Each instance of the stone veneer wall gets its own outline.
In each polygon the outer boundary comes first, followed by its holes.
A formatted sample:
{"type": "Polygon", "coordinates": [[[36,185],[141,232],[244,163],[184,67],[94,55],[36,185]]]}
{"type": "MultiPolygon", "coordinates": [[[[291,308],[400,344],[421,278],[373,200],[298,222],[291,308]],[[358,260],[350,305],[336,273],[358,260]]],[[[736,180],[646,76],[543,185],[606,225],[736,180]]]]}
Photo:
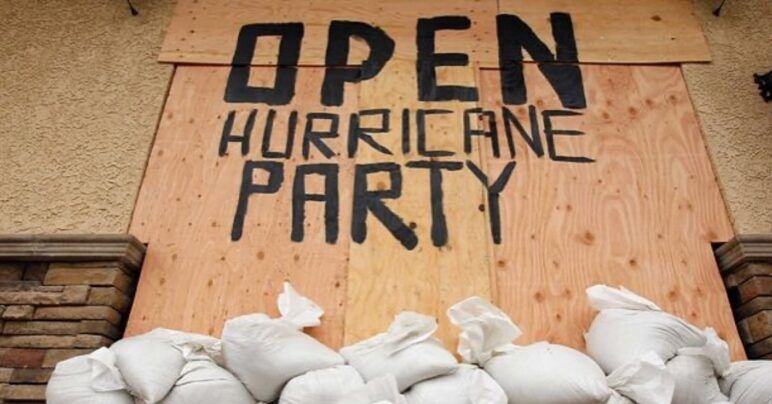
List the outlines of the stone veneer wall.
{"type": "Polygon", "coordinates": [[[729,242],[717,249],[716,254],[720,270],[724,280],[732,307],[740,336],[743,341],[748,359],[772,359],[772,234],[757,234],[755,235],[739,235],[729,242]]]}
{"type": "Polygon", "coordinates": [[[57,362],[109,345],[123,335],[124,325],[129,312],[145,247],[134,238],[126,235],[104,236],[0,236],[0,402],[33,402],[45,400],[45,386],[57,362]]]}

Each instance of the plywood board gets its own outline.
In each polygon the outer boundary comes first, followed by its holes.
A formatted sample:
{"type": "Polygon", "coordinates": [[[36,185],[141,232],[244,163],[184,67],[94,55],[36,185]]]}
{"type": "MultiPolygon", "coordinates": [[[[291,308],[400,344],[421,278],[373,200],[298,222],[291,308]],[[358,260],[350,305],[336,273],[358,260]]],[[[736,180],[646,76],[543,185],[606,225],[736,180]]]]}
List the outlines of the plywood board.
{"type": "MultiPolygon", "coordinates": [[[[583,334],[594,316],[584,294],[585,288],[597,283],[622,285],[654,301],[663,308],[699,326],[713,326],[730,344],[734,358],[744,357],[723,284],[709,243],[730,239],[733,234],[679,67],[629,66],[594,66],[582,66],[588,107],[577,116],[557,117],[555,126],[586,132],[580,136],[560,136],[555,145],[560,154],[591,157],[594,163],[570,164],[536,156],[522,139],[517,138],[517,169],[502,197],[503,243],[494,247],[493,265],[498,291],[497,302],[526,333],[520,342],[543,340],[584,348],[583,334]]],[[[534,65],[525,68],[530,103],[542,110],[560,102],[534,65]]],[[[486,70],[481,73],[482,106],[494,110],[501,108],[499,71],[486,70]]],[[[498,172],[506,161],[485,155],[490,172],[498,172]]],[[[511,109],[527,125],[528,113],[522,105],[511,109]]]]}
{"type": "MultiPolygon", "coordinates": [[[[302,22],[305,30],[298,64],[319,66],[324,65],[329,25],[332,20],[358,21],[381,27],[396,43],[394,59],[414,61],[416,57],[416,24],[418,19],[442,16],[467,16],[471,21],[470,30],[444,30],[438,33],[436,51],[467,53],[472,61],[486,67],[498,67],[497,13],[517,15],[531,27],[539,38],[554,50],[552,32],[549,20],[552,12],[570,13],[574,25],[579,61],[597,63],[660,63],[706,61],[710,60],[708,48],[689,0],[607,0],[588,2],[561,0],[538,1],[502,0],[389,1],[376,4],[366,0],[331,1],[327,0],[287,0],[279,2],[268,0],[179,0],[158,59],[165,62],[207,64],[231,64],[239,31],[244,24],[302,22]]],[[[278,41],[264,38],[259,41],[253,60],[254,64],[276,65],[278,41]]],[[[367,55],[367,48],[360,40],[351,42],[350,64],[358,64],[367,55]]]]}
{"type": "Polygon", "coordinates": [[[568,12],[572,18],[580,61],[590,63],[631,63],[705,62],[710,60],[710,52],[698,21],[693,12],[692,0],[603,0],[585,1],[563,0],[537,1],[499,0],[499,13],[518,15],[554,50],[549,21],[545,17],[552,11],[568,12]]]}
{"type": "MultiPolygon", "coordinates": [[[[369,148],[356,157],[357,165],[391,160],[402,165],[402,196],[397,200],[389,201],[388,206],[403,217],[416,234],[419,243],[413,250],[407,250],[374,218],[368,217],[368,236],[364,244],[351,243],[347,295],[345,341],[352,343],[386,329],[396,314],[403,310],[410,310],[433,316],[439,321],[438,337],[449,347],[457,346],[458,330],[450,324],[445,314],[450,305],[469,296],[476,295],[491,299],[491,281],[489,270],[487,218],[481,208],[485,202],[484,188],[466,167],[443,172],[442,190],[444,197],[442,206],[447,224],[447,243],[439,248],[433,245],[429,170],[405,167],[408,161],[452,162],[461,166],[469,160],[480,166],[479,148],[475,147],[471,154],[465,154],[463,144],[463,109],[477,107],[475,102],[416,102],[414,66],[404,63],[391,63],[382,75],[359,85],[359,104],[361,108],[389,108],[396,114],[403,108],[410,109],[411,151],[401,154],[401,125],[394,125],[390,133],[382,135],[383,145],[397,152],[395,156],[386,156],[369,148]],[[427,144],[429,149],[453,152],[451,157],[423,157],[418,153],[416,135],[416,110],[442,108],[447,114],[426,116],[427,144]]],[[[475,71],[470,68],[451,69],[439,78],[440,82],[475,85],[475,71]]]]}
{"type": "MultiPolygon", "coordinates": [[[[344,106],[326,109],[318,105],[323,68],[300,68],[293,104],[277,108],[277,133],[285,133],[290,110],[301,112],[293,157],[285,162],[285,184],[276,195],[252,195],[242,240],[229,240],[244,160],[258,159],[267,107],[249,104],[226,104],[222,100],[229,67],[180,66],[174,79],[130,230],[150,245],[127,333],[136,334],[160,325],[217,335],[226,319],[249,311],[276,314],[274,303],[282,281],[286,279],[326,309],[323,326],[310,332],[331,346],[340,346],[345,331],[345,341],[352,342],[384,330],[400,310],[414,310],[437,317],[442,327],[438,335],[450,346],[455,346],[457,331],[451,328],[443,314],[450,304],[473,294],[491,298],[486,216],[483,209],[485,188],[464,167],[443,174],[444,214],[448,227],[448,241],[440,247],[433,246],[429,169],[407,168],[408,161],[435,161],[418,153],[416,116],[418,109],[447,108],[447,114],[427,117],[427,148],[453,151],[457,156],[438,159],[462,166],[467,160],[481,166],[478,148],[470,154],[463,153],[463,109],[477,106],[475,102],[421,103],[413,101],[417,96],[413,64],[395,61],[376,79],[347,88],[344,106]],[[292,170],[302,163],[300,152],[304,113],[328,111],[341,114],[340,138],[327,141],[336,152],[329,160],[317,153],[310,159],[316,162],[333,162],[340,165],[340,236],[334,246],[324,242],[322,208],[309,210],[306,227],[312,231],[302,243],[291,242],[289,218],[292,204],[292,170]],[[353,166],[386,161],[399,164],[402,176],[402,197],[386,205],[400,216],[419,238],[416,248],[406,249],[370,213],[367,238],[356,243],[349,242],[353,166]],[[389,157],[361,142],[355,158],[346,156],[347,114],[360,110],[391,109],[391,131],[372,136],[395,154],[389,157]],[[233,130],[242,134],[250,108],[258,108],[248,153],[241,157],[238,143],[229,145],[226,157],[217,154],[225,119],[231,109],[238,110],[233,130]],[[403,107],[410,111],[411,151],[403,155],[401,113],[403,107]]],[[[474,86],[477,80],[474,68],[457,68],[438,71],[438,82],[474,86]]],[[[260,85],[272,78],[273,68],[252,68],[251,85],[260,85]]],[[[388,188],[388,179],[374,175],[371,186],[388,188]]],[[[362,117],[362,127],[378,126],[375,122],[362,117]]]]}
{"type": "MultiPolygon", "coordinates": [[[[340,1],[318,0],[180,0],[171,22],[159,56],[159,61],[180,63],[231,64],[240,28],[245,24],[301,22],[305,25],[299,65],[324,66],[330,21],[357,21],[380,27],[395,41],[394,59],[416,60],[416,24],[419,18],[452,15],[467,16],[471,21],[470,30],[442,31],[442,35],[437,35],[437,52],[467,52],[473,60],[496,60],[495,0],[449,0],[438,2],[428,1],[397,0],[375,3],[366,0],[340,1]]],[[[276,65],[277,41],[260,40],[253,60],[254,64],[276,65]]],[[[353,40],[351,44],[350,64],[357,65],[366,57],[368,49],[361,41],[353,40]]]]}
{"type": "MultiPolygon", "coordinates": [[[[322,107],[319,97],[324,68],[300,67],[293,102],[281,107],[223,101],[229,66],[180,66],[175,74],[130,229],[149,247],[127,333],[134,334],[162,326],[218,335],[225,319],[251,311],[276,314],[275,299],[285,278],[327,310],[322,326],[309,331],[334,348],[383,331],[399,310],[415,310],[439,318],[439,337],[454,350],[458,331],[449,326],[444,311],[456,301],[475,294],[497,302],[526,332],[520,343],[544,339],[582,349],[582,336],[593,316],[583,290],[596,282],[624,286],[654,300],[665,309],[701,326],[713,326],[730,343],[735,359],[743,356],[727,299],[709,243],[727,240],[733,235],[678,66],[581,66],[586,108],[567,110],[536,65],[526,64],[523,71],[528,104],[505,106],[529,133],[532,109],[542,150],[536,154],[504,117],[499,71],[461,67],[438,69],[438,83],[479,87],[480,101],[421,102],[418,95],[413,63],[394,60],[375,78],[346,86],[341,107],[322,107]],[[295,170],[309,163],[335,164],[339,171],[339,236],[332,244],[326,241],[327,220],[321,202],[308,201],[302,243],[290,239],[295,170]],[[246,160],[267,160],[284,163],[285,182],[275,193],[250,195],[242,238],[233,241],[231,233],[246,160]],[[366,204],[355,204],[367,192],[388,192],[394,184],[385,173],[373,174],[357,194],[356,171],[375,163],[392,163],[402,175],[401,192],[382,201],[416,239],[399,241],[366,204]],[[323,140],[333,151],[328,158],[313,149],[308,161],[300,155],[308,113],[325,111],[340,116],[338,137],[323,140]],[[268,109],[276,109],[275,134],[285,133],[292,110],[299,113],[292,158],[265,158],[260,151],[268,109]],[[411,167],[415,162],[432,163],[463,162],[459,171],[442,171],[442,203],[448,238],[435,245],[432,228],[438,222],[428,169],[411,167]],[[493,156],[491,140],[475,135],[465,147],[464,111],[479,106],[493,114],[501,156],[493,156]],[[513,161],[516,165],[500,196],[501,240],[492,238],[494,203],[469,165],[480,166],[491,182],[513,161]],[[226,155],[219,155],[221,133],[230,111],[237,110],[234,132],[242,132],[249,110],[257,109],[251,147],[243,154],[237,143],[229,144],[226,155]],[[358,152],[348,155],[350,114],[359,114],[361,127],[368,127],[373,140],[392,153],[387,154],[360,140],[358,152]],[[443,109],[445,113],[426,115],[426,151],[418,152],[418,110],[443,109]],[[389,131],[377,133],[378,121],[361,114],[372,109],[390,111],[389,131]],[[367,207],[366,234],[355,232],[355,218],[367,207]],[[509,156],[506,127],[513,131],[516,156],[509,156]],[[429,156],[427,150],[447,150],[451,156],[429,156]],[[409,128],[408,149],[404,152],[403,129],[409,128]],[[585,157],[587,161],[567,161],[565,157],[585,157]],[[403,125],[402,111],[406,109],[409,120],[403,125]]],[[[272,82],[275,68],[257,67],[250,76],[252,86],[272,82]]],[[[470,119],[469,129],[492,130],[491,121],[470,119]]],[[[321,179],[315,176],[304,183],[312,192],[321,193],[321,179]]],[[[248,178],[255,183],[265,183],[265,177],[248,178]]]]}
{"type": "MultiPolygon", "coordinates": [[[[331,346],[339,346],[342,340],[348,242],[346,234],[351,210],[349,197],[340,197],[340,226],[343,234],[334,245],[325,241],[323,206],[318,203],[307,203],[304,243],[290,242],[293,183],[295,167],[306,162],[300,155],[305,113],[324,111],[315,92],[321,84],[324,69],[308,68],[299,71],[295,102],[292,106],[276,107],[275,128],[272,150],[281,150],[286,137],[289,115],[293,110],[300,112],[292,159],[271,159],[284,163],[284,182],[278,193],[269,195],[257,194],[250,196],[242,237],[238,242],[230,239],[245,160],[262,160],[260,149],[269,109],[262,105],[224,103],[223,94],[229,69],[225,67],[179,66],[176,71],[129,231],[149,245],[127,331],[128,336],[160,326],[218,335],[226,319],[245,313],[262,312],[277,315],[275,302],[283,281],[287,280],[326,310],[322,327],[310,329],[310,333],[331,346]],[[251,108],[258,109],[248,153],[242,156],[238,144],[229,144],[226,157],[218,155],[221,136],[229,111],[236,110],[234,133],[242,133],[251,108]]],[[[351,193],[351,164],[341,162],[339,178],[341,196],[351,193]]],[[[343,113],[356,110],[356,97],[350,97],[336,111],[343,113]]],[[[254,68],[252,78],[271,77],[272,68],[254,68]]],[[[310,192],[322,192],[321,184],[309,179],[306,184],[310,192]]],[[[312,153],[309,162],[327,162],[322,155],[312,153]]],[[[327,142],[339,149],[342,139],[332,139],[327,142]]],[[[347,119],[341,119],[341,132],[346,133],[347,119]]]]}

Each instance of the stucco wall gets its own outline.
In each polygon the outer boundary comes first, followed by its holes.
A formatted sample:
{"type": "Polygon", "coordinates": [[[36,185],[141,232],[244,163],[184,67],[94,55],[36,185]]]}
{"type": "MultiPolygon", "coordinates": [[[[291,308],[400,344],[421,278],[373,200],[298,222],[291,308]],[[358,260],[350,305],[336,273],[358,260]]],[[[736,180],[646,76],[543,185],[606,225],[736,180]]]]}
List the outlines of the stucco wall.
{"type": "Polygon", "coordinates": [[[764,73],[772,69],[772,49],[769,44],[772,37],[772,3],[768,0],[727,0],[719,18],[710,13],[718,1],[697,0],[695,7],[710,46],[713,60],[712,64],[690,64],[683,67],[686,80],[728,209],[737,233],[753,233],[772,232],[772,105],[763,101],[752,78],[753,73],[764,73]]]}
{"type": "MultiPolygon", "coordinates": [[[[65,232],[126,232],[172,69],[169,65],[158,64],[155,60],[173,5],[169,0],[133,0],[140,14],[131,17],[123,0],[20,1],[0,0],[0,70],[0,227],[0,233],[65,232]]],[[[736,231],[744,233],[772,231],[772,107],[760,101],[750,74],[772,69],[772,54],[767,43],[772,36],[772,3],[766,0],[729,0],[720,19],[709,14],[715,1],[697,0],[696,7],[712,49],[714,63],[684,66],[685,75],[736,231]]]]}
{"type": "Polygon", "coordinates": [[[0,163],[0,233],[63,232],[105,233],[126,231],[172,71],[172,66],[157,64],[155,59],[174,4],[168,1],[133,0],[140,14],[132,17],[124,0],[15,1],[1,0],[0,6],[0,163]]]}

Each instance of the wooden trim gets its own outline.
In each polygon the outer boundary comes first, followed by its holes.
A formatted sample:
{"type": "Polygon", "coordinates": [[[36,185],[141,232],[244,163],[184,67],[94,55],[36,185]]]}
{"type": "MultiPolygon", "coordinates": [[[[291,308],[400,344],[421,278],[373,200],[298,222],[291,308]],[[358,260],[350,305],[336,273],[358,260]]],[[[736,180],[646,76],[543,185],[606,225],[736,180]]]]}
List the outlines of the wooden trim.
{"type": "Polygon", "coordinates": [[[724,275],[744,265],[751,262],[772,262],[772,234],[741,234],[724,244],[719,248],[715,252],[720,270],[724,275]]]}
{"type": "Polygon", "coordinates": [[[120,261],[130,269],[137,270],[141,265],[146,249],[145,245],[132,235],[128,234],[74,234],[70,235],[52,234],[15,235],[0,235],[0,260],[27,261],[120,261]]]}

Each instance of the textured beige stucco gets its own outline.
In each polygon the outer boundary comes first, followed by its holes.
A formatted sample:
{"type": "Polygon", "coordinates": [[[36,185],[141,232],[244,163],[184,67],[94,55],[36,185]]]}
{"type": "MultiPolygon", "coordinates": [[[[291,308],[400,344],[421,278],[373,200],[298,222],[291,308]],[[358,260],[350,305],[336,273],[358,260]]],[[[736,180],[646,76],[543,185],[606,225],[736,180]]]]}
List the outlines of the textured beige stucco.
{"type": "Polygon", "coordinates": [[[98,0],[32,1],[0,0],[0,157],[0,233],[61,232],[74,233],[109,233],[126,231],[172,71],[172,66],[158,64],[155,59],[174,5],[167,1],[133,0],[140,15],[132,17],[124,0],[98,0]]]}
{"type": "Polygon", "coordinates": [[[764,73],[772,69],[772,3],[768,0],[727,0],[720,17],[712,16],[711,11],[718,1],[699,0],[694,4],[709,43],[713,59],[712,64],[691,64],[683,66],[685,78],[700,121],[729,212],[737,233],[772,233],[772,105],[763,101],[752,78],[753,73],[764,73]]]}
{"type": "MultiPolygon", "coordinates": [[[[155,61],[173,5],[170,1],[134,0],[140,16],[131,17],[124,0],[18,1],[0,0],[0,174],[0,233],[61,232],[105,233],[126,232],[172,69],[155,61]]],[[[714,63],[684,66],[685,75],[735,228],[740,233],[772,232],[772,105],[764,103],[758,95],[750,74],[772,69],[772,54],[768,43],[772,35],[772,4],[767,0],[729,0],[720,19],[709,14],[715,1],[698,0],[696,7],[712,51],[714,63]]]]}

